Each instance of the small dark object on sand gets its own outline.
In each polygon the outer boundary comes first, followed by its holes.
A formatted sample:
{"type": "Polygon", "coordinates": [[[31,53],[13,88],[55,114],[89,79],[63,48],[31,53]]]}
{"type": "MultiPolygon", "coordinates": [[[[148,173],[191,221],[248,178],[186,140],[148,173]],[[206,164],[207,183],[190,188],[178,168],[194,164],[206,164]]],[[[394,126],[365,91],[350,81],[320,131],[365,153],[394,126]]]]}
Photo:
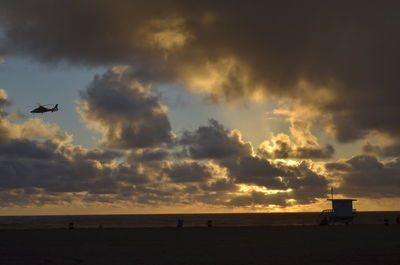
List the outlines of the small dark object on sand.
{"type": "Polygon", "coordinates": [[[389,220],[388,219],[384,219],[384,225],[387,226],[389,225],[389,220]]]}
{"type": "Polygon", "coordinates": [[[70,230],[74,229],[74,223],[72,222],[69,223],[69,228],[70,230]]]}
{"type": "Polygon", "coordinates": [[[212,227],[212,220],[208,220],[207,222],[207,226],[210,227],[212,227]]]}
{"type": "Polygon", "coordinates": [[[329,221],[327,217],[325,217],[321,220],[320,225],[320,226],[324,226],[329,225],[329,221]]]}

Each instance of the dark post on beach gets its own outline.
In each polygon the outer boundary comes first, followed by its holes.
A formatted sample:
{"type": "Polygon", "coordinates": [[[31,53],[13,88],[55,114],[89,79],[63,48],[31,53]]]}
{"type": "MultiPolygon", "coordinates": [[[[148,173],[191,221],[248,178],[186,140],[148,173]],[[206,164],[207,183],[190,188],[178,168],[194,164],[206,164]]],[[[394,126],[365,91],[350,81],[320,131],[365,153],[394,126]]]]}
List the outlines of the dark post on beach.
{"type": "Polygon", "coordinates": [[[180,228],[183,227],[184,221],[183,219],[178,219],[177,226],[178,227],[180,228]]]}

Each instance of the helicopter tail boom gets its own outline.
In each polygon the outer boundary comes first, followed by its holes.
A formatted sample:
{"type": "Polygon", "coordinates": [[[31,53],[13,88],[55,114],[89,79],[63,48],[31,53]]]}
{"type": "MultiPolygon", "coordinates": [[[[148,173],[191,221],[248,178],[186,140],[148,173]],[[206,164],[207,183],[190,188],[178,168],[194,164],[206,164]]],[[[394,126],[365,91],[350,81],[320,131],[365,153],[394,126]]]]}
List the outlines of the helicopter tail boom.
{"type": "Polygon", "coordinates": [[[58,111],[58,104],[57,104],[50,110],[53,112],[58,111]]]}

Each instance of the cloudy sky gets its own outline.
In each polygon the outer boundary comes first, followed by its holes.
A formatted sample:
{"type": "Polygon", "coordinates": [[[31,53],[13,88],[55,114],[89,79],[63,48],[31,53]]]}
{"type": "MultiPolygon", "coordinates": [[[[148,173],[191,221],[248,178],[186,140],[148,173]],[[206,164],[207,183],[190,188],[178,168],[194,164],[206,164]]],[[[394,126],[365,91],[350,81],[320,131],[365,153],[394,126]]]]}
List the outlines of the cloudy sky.
{"type": "Polygon", "coordinates": [[[328,198],[332,186],[337,197],[358,199],[355,206],[358,210],[400,210],[400,139],[398,63],[400,59],[399,1],[197,1],[193,0],[133,1],[129,0],[69,1],[22,1],[0,0],[0,215],[21,214],[235,212],[319,211],[329,207],[328,198]],[[28,112],[38,104],[58,103],[60,111],[41,115],[28,112]]]}

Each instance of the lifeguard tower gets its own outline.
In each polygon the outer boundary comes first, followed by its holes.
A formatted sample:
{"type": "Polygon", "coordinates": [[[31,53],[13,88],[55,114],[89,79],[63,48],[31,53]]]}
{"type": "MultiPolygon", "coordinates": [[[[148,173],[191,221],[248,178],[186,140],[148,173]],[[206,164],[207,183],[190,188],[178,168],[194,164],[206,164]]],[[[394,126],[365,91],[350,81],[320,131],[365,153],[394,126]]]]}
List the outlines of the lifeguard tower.
{"type": "Polygon", "coordinates": [[[320,215],[320,225],[326,225],[338,223],[343,223],[348,224],[353,223],[353,220],[356,214],[356,209],[353,209],[353,201],[356,201],[356,199],[334,199],[333,196],[333,189],[332,192],[332,198],[327,200],[332,202],[332,208],[330,209],[323,210],[323,211],[320,215]]]}

